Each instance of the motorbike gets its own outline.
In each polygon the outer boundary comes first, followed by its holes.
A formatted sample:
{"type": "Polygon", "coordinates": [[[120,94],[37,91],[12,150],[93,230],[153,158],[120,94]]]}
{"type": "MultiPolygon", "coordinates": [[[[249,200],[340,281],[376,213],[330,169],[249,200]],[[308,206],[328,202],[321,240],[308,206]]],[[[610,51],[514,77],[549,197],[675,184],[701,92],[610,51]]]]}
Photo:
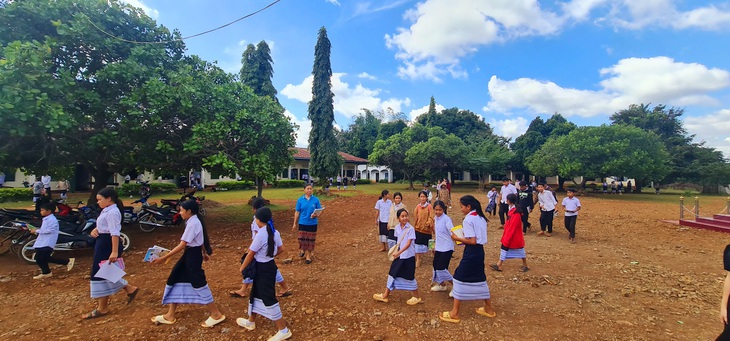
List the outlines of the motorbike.
{"type": "Polygon", "coordinates": [[[189,199],[196,200],[199,206],[199,214],[204,217],[206,213],[202,204],[205,199],[205,196],[195,196],[195,191],[193,190],[192,192],[185,194],[179,199],[160,199],[162,208],[168,207],[176,209],[179,204],[189,199]]]}
{"type": "MultiPolygon", "coordinates": [[[[122,210],[123,215],[122,218],[122,224],[126,225],[131,224],[138,222],[141,217],[145,214],[142,209],[135,211],[135,207],[131,206],[124,206],[122,210]]],[[[148,197],[143,197],[135,201],[131,204],[136,204],[141,203],[143,207],[147,207],[151,205],[148,202],[148,197]]]]}
{"type": "Polygon", "coordinates": [[[151,232],[160,227],[170,227],[179,225],[182,223],[183,219],[176,209],[169,207],[165,207],[143,206],[140,211],[138,221],[140,229],[145,232],[151,232]]]}

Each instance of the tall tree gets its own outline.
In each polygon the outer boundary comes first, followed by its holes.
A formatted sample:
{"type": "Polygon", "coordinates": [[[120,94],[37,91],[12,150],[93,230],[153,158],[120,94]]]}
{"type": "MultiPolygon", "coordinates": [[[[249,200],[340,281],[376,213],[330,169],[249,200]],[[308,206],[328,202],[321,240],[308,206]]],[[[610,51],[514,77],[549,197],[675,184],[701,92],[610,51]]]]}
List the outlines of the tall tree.
{"type": "Polygon", "coordinates": [[[242,55],[242,67],[240,71],[240,77],[241,81],[252,89],[254,93],[260,96],[267,96],[279,103],[276,97],[277,91],[273,85],[272,80],[274,72],[270,48],[266,42],[262,40],[256,46],[249,44],[242,55]]]}
{"type": "Polygon", "coordinates": [[[363,113],[357,116],[353,122],[346,131],[342,132],[344,145],[343,151],[358,157],[365,158],[373,151],[374,144],[378,137],[379,130],[381,125],[381,120],[371,111],[367,109],[362,109],[363,113]]]}
{"type": "Polygon", "coordinates": [[[333,124],[334,118],[333,94],[331,80],[332,73],[330,59],[331,44],[327,36],[326,28],[322,27],[319,31],[317,42],[315,48],[315,56],[312,74],[313,76],[312,98],[308,106],[308,118],[312,123],[309,139],[309,148],[311,157],[309,173],[313,176],[319,178],[321,183],[325,183],[327,177],[336,175],[339,171],[343,161],[338,153],[333,124]]]}

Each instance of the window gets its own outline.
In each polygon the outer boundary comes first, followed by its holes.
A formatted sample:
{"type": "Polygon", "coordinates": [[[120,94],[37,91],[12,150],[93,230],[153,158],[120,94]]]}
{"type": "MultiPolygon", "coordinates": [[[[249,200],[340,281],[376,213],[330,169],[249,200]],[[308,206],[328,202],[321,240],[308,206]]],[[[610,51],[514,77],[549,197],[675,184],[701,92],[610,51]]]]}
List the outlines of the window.
{"type": "Polygon", "coordinates": [[[282,171],[281,176],[281,177],[285,179],[288,178],[288,169],[286,169],[282,171]]]}
{"type": "Polygon", "coordinates": [[[16,169],[0,169],[5,175],[5,181],[8,182],[12,182],[16,181],[16,169]]]}
{"type": "Polygon", "coordinates": [[[455,171],[457,172],[452,172],[453,181],[454,180],[463,180],[463,173],[461,172],[455,171]]]}
{"type": "Polygon", "coordinates": [[[290,177],[288,178],[295,180],[299,179],[299,170],[294,168],[292,168],[290,173],[290,177]]]}
{"type": "Polygon", "coordinates": [[[346,170],[346,177],[351,178],[352,178],[352,177],[354,173],[354,171],[352,170],[346,170]]]}

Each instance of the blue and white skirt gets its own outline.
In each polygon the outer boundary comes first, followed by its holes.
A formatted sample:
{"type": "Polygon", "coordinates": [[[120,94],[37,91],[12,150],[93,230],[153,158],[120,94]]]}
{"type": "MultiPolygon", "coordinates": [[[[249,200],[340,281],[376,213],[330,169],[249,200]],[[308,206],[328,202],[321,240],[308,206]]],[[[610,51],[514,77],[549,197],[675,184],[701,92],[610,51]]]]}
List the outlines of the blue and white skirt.
{"type": "Polygon", "coordinates": [[[386,243],[388,238],[388,222],[379,222],[378,226],[379,238],[379,242],[384,243],[386,243]]]}
{"type": "Polygon", "coordinates": [[[263,316],[273,321],[281,320],[282,316],[281,310],[277,299],[275,290],[276,280],[276,276],[278,269],[274,261],[272,260],[266,263],[256,262],[256,275],[253,281],[248,310],[249,315],[255,313],[263,316]]]}
{"type": "Polygon", "coordinates": [[[167,304],[173,303],[180,304],[197,304],[206,305],[214,302],[212,293],[208,286],[202,265],[203,259],[201,246],[195,247],[187,247],[183,255],[174,266],[168,278],[163,296],[162,303],[167,304]]]}
{"type": "MultiPolygon", "coordinates": [[[[123,278],[116,282],[111,282],[105,279],[94,277],[100,268],[99,263],[102,261],[107,260],[112,251],[111,236],[110,234],[99,234],[95,243],[93,260],[91,272],[90,287],[90,294],[92,299],[110,296],[121,290],[129,283],[123,278]]],[[[120,239],[118,249],[118,258],[122,258],[123,247],[120,239]]]]}
{"type": "Polygon", "coordinates": [[[465,245],[465,247],[462,259],[454,274],[453,286],[452,293],[454,298],[458,300],[475,300],[490,299],[490,292],[486,281],[486,277],[484,267],[484,252],[483,245],[478,244],[476,245],[465,245]]]}
{"type": "MultiPolygon", "coordinates": [[[[283,275],[282,275],[278,269],[277,268],[276,277],[276,283],[280,283],[284,281],[283,275]]],[[[248,278],[244,278],[242,283],[245,284],[251,284],[253,283],[253,279],[248,278]]]]}
{"type": "Polygon", "coordinates": [[[516,259],[514,258],[522,259],[526,258],[526,253],[524,248],[519,248],[521,249],[508,249],[510,250],[506,251],[503,249],[500,250],[500,259],[501,261],[505,261],[507,259],[516,259]]]}
{"type": "Polygon", "coordinates": [[[417,282],[415,279],[415,257],[410,257],[405,259],[397,258],[391,264],[387,281],[386,288],[390,290],[406,290],[410,291],[417,290],[417,282]]]}
{"type": "Polygon", "coordinates": [[[452,281],[453,278],[448,269],[453,251],[448,251],[442,252],[437,250],[434,254],[433,266],[434,268],[432,282],[437,283],[442,283],[446,281],[452,281]]]}
{"type": "Polygon", "coordinates": [[[415,253],[419,254],[423,254],[428,252],[428,241],[433,237],[429,234],[423,233],[416,231],[415,232],[416,236],[415,245],[415,253]]]}
{"type": "Polygon", "coordinates": [[[388,232],[387,240],[388,246],[389,249],[396,245],[397,243],[397,239],[394,234],[394,229],[389,229],[388,232]]]}

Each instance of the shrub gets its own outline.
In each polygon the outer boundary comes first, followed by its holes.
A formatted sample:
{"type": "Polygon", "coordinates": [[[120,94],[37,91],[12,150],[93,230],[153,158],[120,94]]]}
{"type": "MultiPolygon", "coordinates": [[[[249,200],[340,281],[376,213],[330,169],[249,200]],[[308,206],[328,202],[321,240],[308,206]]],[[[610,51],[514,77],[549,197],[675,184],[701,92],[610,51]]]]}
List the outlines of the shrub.
{"type": "Polygon", "coordinates": [[[29,200],[32,196],[32,188],[0,188],[0,202],[5,202],[18,201],[29,200]]]}
{"type": "Polygon", "coordinates": [[[245,190],[255,188],[255,184],[251,181],[245,180],[239,181],[220,181],[215,184],[217,190],[245,190]]]}
{"type": "MultiPolygon", "coordinates": [[[[140,188],[140,184],[136,183],[130,183],[126,184],[122,184],[117,190],[120,196],[128,196],[130,195],[135,196],[139,195],[140,188]]],[[[150,182],[150,192],[155,193],[174,192],[178,187],[173,183],[164,183],[150,182]]]]}
{"type": "MultiPolygon", "coordinates": [[[[387,179],[381,179],[377,182],[380,183],[389,183],[387,179]]],[[[396,183],[400,183],[402,182],[398,182],[396,183]]],[[[400,179],[399,181],[401,181],[400,179]]],[[[405,183],[407,183],[406,181],[405,183]]]]}
{"type": "Polygon", "coordinates": [[[305,180],[276,180],[272,185],[276,188],[291,188],[304,187],[305,182],[303,181],[305,180]]]}
{"type": "Polygon", "coordinates": [[[356,183],[359,184],[370,184],[372,183],[371,180],[367,179],[358,179],[356,183]]]}

